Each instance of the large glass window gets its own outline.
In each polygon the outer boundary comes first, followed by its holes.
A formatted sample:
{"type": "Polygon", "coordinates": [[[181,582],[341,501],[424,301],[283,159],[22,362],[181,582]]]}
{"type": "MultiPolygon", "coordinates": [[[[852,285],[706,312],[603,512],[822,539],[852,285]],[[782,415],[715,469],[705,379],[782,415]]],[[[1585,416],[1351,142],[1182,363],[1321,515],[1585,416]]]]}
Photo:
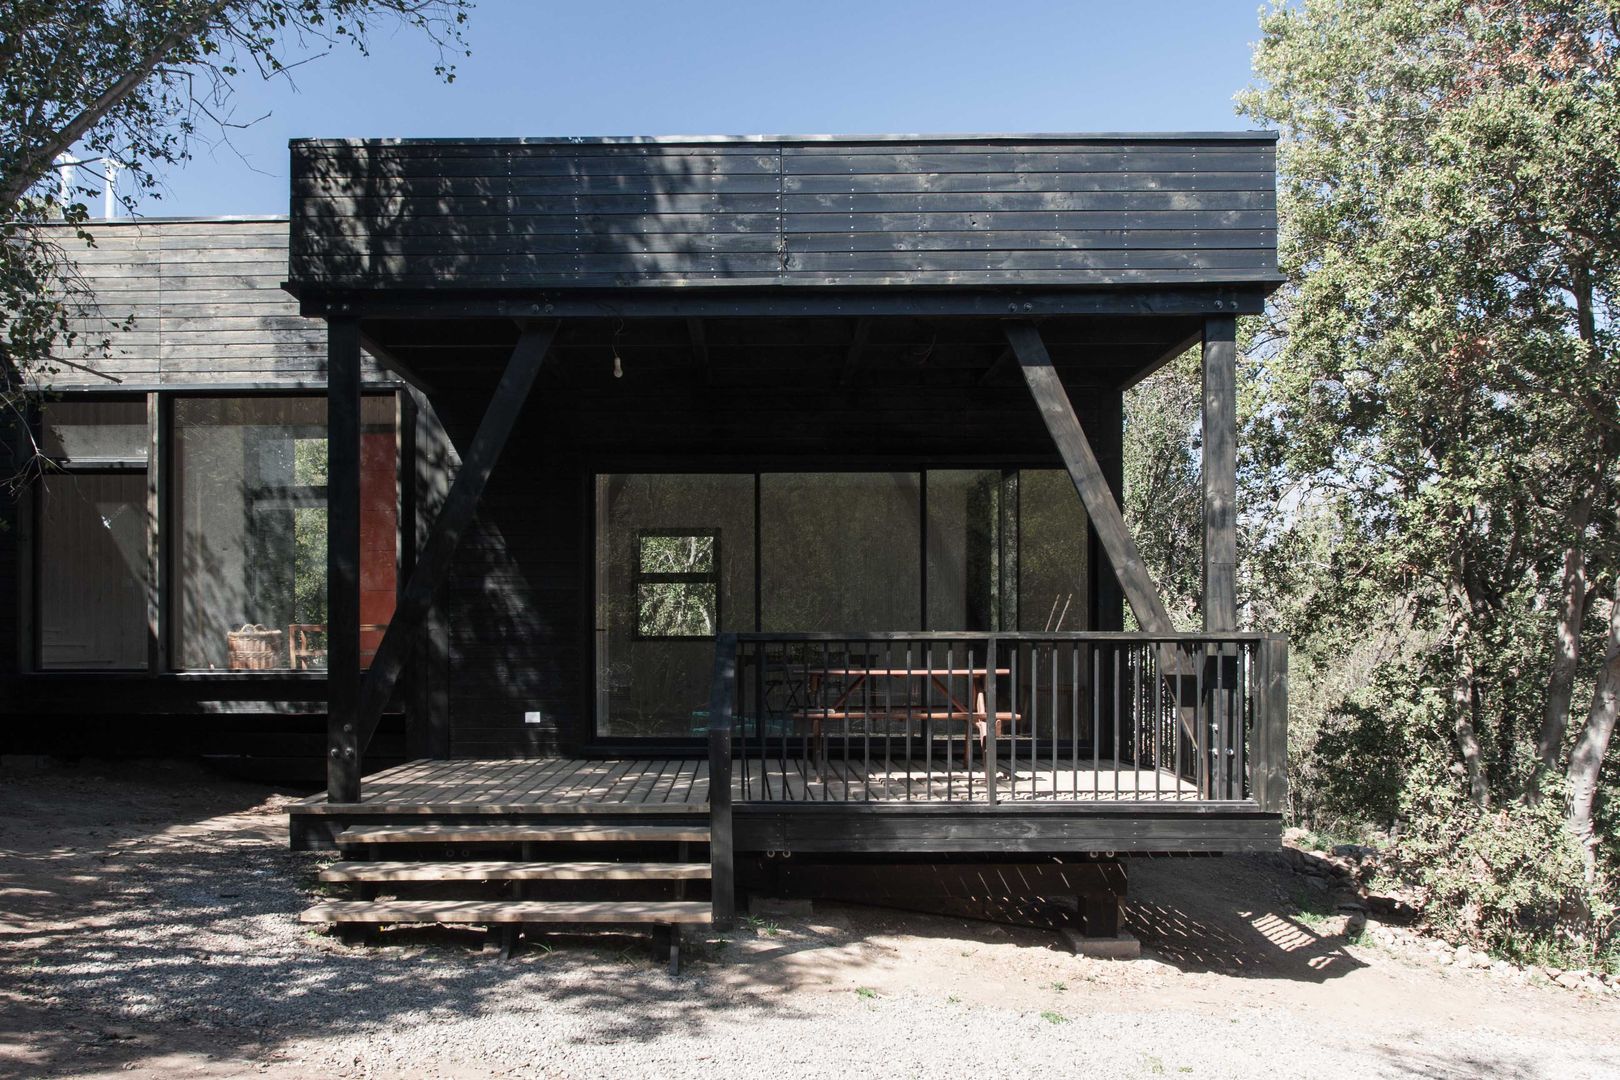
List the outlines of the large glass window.
{"type": "Polygon", "coordinates": [[[760,476],[761,591],[762,630],[785,632],[904,631],[922,628],[920,546],[920,479],[918,473],[781,473],[760,476]]]}
{"type": "Polygon", "coordinates": [[[1003,565],[1011,563],[1013,532],[1010,526],[1011,494],[1015,492],[1015,475],[996,470],[928,471],[927,475],[927,583],[928,625],[930,629],[988,631],[1009,625],[1003,611],[1011,599],[1003,585],[1003,565]]]}
{"type": "Polygon", "coordinates": [[[149,635],[147,605],[148,565],[147,464],[149,437],[146,401],[142,399],[53,401],[41,406],[41,446],[52,462],[39,491],[38,659],[41,669],[140,669],[147,666],[149,635]]]}
{"type": "MultiPolygon", "coordinates": [[[[252,398],[180,398],[174,405],[174,647],[177,666],[186,669],[225,670],[320,669],[325,667],[327,521],[325,403],[323,398],[256,397],[252,398]]],[[[367,397],[362,410],[361,543],[362,658],[373,654],[394,604],[397,521],[395,482],[397,474],[392,397],[367,397]]]]}
{"type": "Polygon", "coordinates": [[[1044,632],[1083,630],[1089,627],[1088,556],[1089,522],[1070,476],[1064,470],[1029,470],[1019,475],[1019,561],[1018,565],[1019,599],[1018,629],[1025,631],[1044,632]]]}

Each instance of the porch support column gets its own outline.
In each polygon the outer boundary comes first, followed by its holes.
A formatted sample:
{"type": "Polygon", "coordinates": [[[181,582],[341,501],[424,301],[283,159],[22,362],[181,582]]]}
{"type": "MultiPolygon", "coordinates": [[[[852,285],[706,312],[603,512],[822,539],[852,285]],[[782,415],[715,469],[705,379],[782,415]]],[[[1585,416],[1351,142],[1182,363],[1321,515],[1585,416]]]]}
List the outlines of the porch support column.
{"type": "Polygon", "coordinates": [[[490,474],[520,416],[555,336],[555,324],[527,326],[515,347],[451,487],[427,537],[361,687],[357,710],[358,748],[363,751],[373,735],[410,652],[415,637],[431,609],[434,596],[448,573],[465,530],[471,525],[490,474]]]}
{"type": "Polygon", "coordinates": [[[360,791],[360,741],[357,736],[360,689],[360,476],[361,472],[360,389],[361,345],[358,319],[345,317],[328,318],[327,409],[327,612],[328,800],[334,803],[358,802],[360,791]]]}
{"type": "Polygon", "coordinates": [[[1235,317],[1214,317],[1205,321],[1202,350],[1203,444],[1202,476],[1204,513],[1202,612],[1205,632],[1231,631],[1237,629],[1235,499],[1236,477],[1236,339],[1235,317]]]}
{"type": "Polygon", "coordinates": [[[1007,321],[1002,327],[1047,427],[1054,440],[1114,573],[1142,629],[1154,634],[1171,634],[1175,630],[1095,455],[1035,325],[1025,321],[1007,321]]]}

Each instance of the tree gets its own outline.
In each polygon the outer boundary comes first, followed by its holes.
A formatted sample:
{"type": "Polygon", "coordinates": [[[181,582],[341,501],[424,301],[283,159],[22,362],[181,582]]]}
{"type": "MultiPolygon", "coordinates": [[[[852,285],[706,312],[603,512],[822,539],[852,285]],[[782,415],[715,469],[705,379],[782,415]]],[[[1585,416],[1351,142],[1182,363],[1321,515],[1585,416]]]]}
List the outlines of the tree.
{"type": "Polygon", "coordinates": [[[1370,590],[1402,600],[1399,612],[1423,647],[1382,668],[1386,710],[1411,708],[1408,736],[1443,718],[1458,789],[1476,808],[1536,795],[1561,769],[1567,774],[1569,823],[1594,865],[1602,839],[1603,768],[1614,723],[1612,615],[1620,505],[1620,340],[1613,321],[1620,270],[1620,6],[1615,0],[1305,0],[1266,11],[1254,62],[1259,84],[1239,97],[1242,112],[1283,132],[1279,161],[1280,260],[1291,281],[1281,297],[1290,317],[1279,349],[1265,360],[1263,419],[1276,465],[1308,490],[1304,505],[1338,507],[1335,591],[1370,590]],[[1567,728],[1578,692],[1592,695],[1573,755],[1567,728]]]}
{"type": "Polygon", "coordinates": [[[364,55],[369,35],[382,26],[404,26],[423,32],[440,48],[435,74],[449,82],[455,75],[449,56],[465,49],[461,33],[471,0],[10,0],[0,12],[0,380],[0,396],[12,404],[30,377],[51,369],[53,347],[72,336],[70,321],[94,300],[73,270],[72,246],[91,243],[83,200],[100,187],[107,162],[126,179],[122,200],[129,206],[152,190],[162,169],[185,162],[196,137],[226,137],[237,123],[232,110],[232,90],[243,77],[288,77],[292,68],[347,41],[364,55]],[[78,179],[62,190],[55,167],[64,154],[77,161],[78,179]],[[45,228],[56,221],[69,228],[45,228]]]}

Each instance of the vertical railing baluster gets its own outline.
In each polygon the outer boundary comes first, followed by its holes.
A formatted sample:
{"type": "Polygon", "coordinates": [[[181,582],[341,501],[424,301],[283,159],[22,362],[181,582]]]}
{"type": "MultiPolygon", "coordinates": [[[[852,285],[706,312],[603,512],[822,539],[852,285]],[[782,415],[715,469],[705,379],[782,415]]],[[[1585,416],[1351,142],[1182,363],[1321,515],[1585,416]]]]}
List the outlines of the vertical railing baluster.
{"type": "Polygon", "coordinates": [[[1123,650],[1117,650],[1114,655],[1113,688],[1112,747],[1114,799],[1119,800],[1120,742],[1120,715],[1122,711],[1122,701],[1123,683],[1121,667],[1121,658],[1123,650]]]}
{"type": "MultiPolygon", "coordinates": [[[[934,689],[932,683],[932,653],[927,663],[931,682],[926,692],[925,700],[929,706],[925,714],[925,731],[927,736],[924,747],[925,755],[925,769],[928,798],[933,799],[934,766],[933,762],[935,737],[932,715],[934,711],[932,704],[934,689]]],[[[950,692],[952,687],[951,672],[953,664],[954,648],[947,644],[945,656],[945,675],[946,697],[945,710],[949,712],[950,692]]],[[[946,773],[946,797],[948,801],[952,796],[951,749],[949,734],[951,728],[948,721],[946,725],[947,737],[945,751],[946,773]]]]}
{"type": "Polygon", "coordinates": [[[1158,650],[1150,649],[1149,653],[1153,671],[1152,685],[1153,747],[1151,762],[1154,774],[1154,796],[1156,801],[1162,800],[1162,779],[1164,752],[1165,721],[1163,699],[1164,673],[1157,662],[1162,653],[1158,650]]]}
{"type": "Polygon", "coordinates": [[[905,784],[906,800],[911,802],[912,796],[911,782],[912,764],[912,729],[915,722],[913,679],[915,675],[915,666],[913,656],[915,643],[908,641],[905,655],[906,723],[904,747],[905,751],[905,784]]]}
{"type": "Polygon", "coordinates": [[[984,745],[984,765],[987,802],[992,806],[997,804],[998,799],[997,790],[998,782],[996,761],[998,750],[995,727],[995,721],[998,714],[999,654],[998,639],[992,634],[986,641],[986,737],[984,745]]]}
{"type": "Polygon", "coordinates": [[[1137,744],[1142,736],[1142,714],[1145,710],[1142,706],[1142,665],[1149,663],[1150,649],[1138,649],[1136,656],[1136,664],[1131,665],[1131,794],[1139,799],[1142,794],[1142,748],[1137,744]]]}
{"type": "Polygon", "coordinates": [[[1079,752],[1079,723],[1081,699],[1080,692],[1081,651],[1079,642],[1074,642],[1071,647],[1071,729],[1070,758],[1072,766],[1071,781],[1071,798],[1077,801],[1079,793],[1078,776],[1080,769],[1079,752]]]}
{"type": "Polygon", "coordinates": [[[1051,755],[1052,759],[1052,797],[1055,801],[1059,794],[1059,686],[1060,682],[1058,661],[1060,654],[1060,646],[1056,642],[1052,646],[1050,670],[1051,668],[1052,689],[1050,708],[1052,735],[1051,755]]]}

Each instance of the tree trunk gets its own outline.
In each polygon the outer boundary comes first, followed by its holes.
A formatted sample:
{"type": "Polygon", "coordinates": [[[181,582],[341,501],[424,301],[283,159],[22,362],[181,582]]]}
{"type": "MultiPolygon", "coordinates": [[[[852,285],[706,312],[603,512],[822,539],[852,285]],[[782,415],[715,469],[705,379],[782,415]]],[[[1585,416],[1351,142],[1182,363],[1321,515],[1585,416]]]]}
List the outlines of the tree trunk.
{"type": "Polygon", "coordinates": [[[1585,551],[1585,535],[1595,500],[1595,491],[1588,487],[1570,509],[1570,540],[1564,552],[1562,583],[1554,652],[1547,682],[1543,717],[1536,743],[1538,764],[1528,792],[1532,802],[1538,798],[1541,781],[1558,768],[1568,724],[1580,651],[1581,632],[1586,612],[1587,582],[1585,551]]]}
{"type": "Polygon", "coordinates": [[[1569,827],[1582,846],[1587,883],[1595,879],[1597,837],[1594,826],[1594,813],[1602,765],[1615,727],[1617,703],[1620,698],[1620,577],[1617,577],[1608,623],[1607,642],[1604,663],[1598,674],[1592,702],[1585,725],[1572,751],[1569,768],[1569,827]]]}
{"type": "Polygon", "coordinates": [[[1476,707],[1475,665],[1473,661],[1471,640],[1472,624],[1471,600],[1465,587],[1454,580],[1452,587],[1453,602],[1456,606],[1452,626],[1455,670],[1451,690],[1455,740],[1466,771],[1466,779],[1470,800],[1481,809],[1489,805],[1488,771],[1475,723],[1476,707]]]}

